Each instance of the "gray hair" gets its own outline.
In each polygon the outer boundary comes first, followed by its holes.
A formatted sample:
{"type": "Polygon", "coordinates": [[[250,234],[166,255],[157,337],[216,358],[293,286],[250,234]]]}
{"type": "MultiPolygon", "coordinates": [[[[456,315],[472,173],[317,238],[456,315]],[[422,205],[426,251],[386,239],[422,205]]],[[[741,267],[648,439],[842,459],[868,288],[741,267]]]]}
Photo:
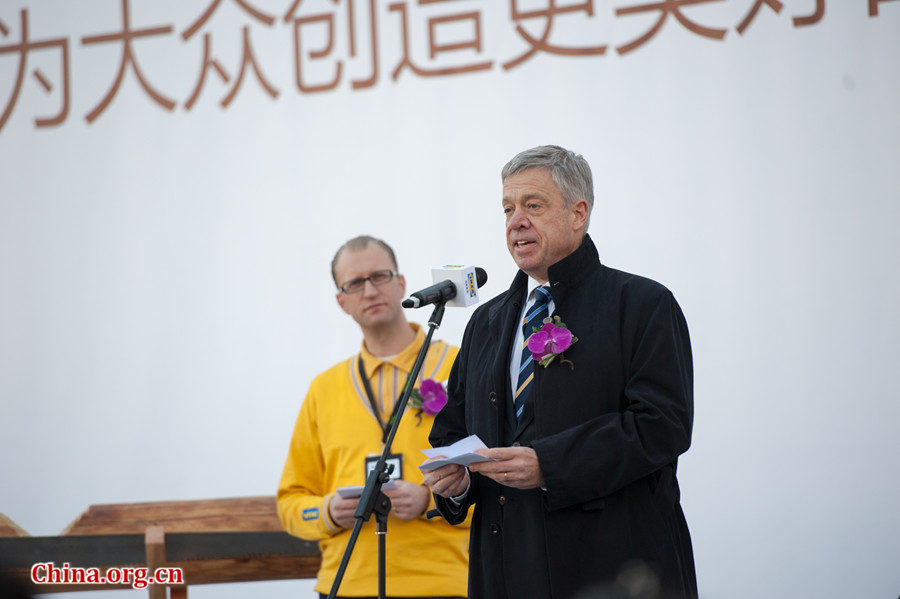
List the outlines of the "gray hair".
{"type": "Polygon", "coordinates": [[[569,209],[577,200],[584,199],[587,203],[588,209],[585,230],[587,232],[594,201],[592,173],[587,161],[581,155],[556,145],[544,145],[525,150],[513,157],[502,169],[501,178],[503,182],[510,176],[532,168],[544,168],[549,171],[564,200],[565,207],[569,209]]]}
{"type": "Polygon", "coordinates": [[[336,265],[341,255],[345,250],[354,251],[362,251],[370,244],[374,244],[379,246],[384,249],[391,261],[395,271],[398,270],[397,262],[394,251],[387,243],[380,239],[367,235],[360,235],[349,240],[340,247],[335,254],[331,263],[331,271],[333,279],[336,285],[339,285],[336,275],[336,265]]]}

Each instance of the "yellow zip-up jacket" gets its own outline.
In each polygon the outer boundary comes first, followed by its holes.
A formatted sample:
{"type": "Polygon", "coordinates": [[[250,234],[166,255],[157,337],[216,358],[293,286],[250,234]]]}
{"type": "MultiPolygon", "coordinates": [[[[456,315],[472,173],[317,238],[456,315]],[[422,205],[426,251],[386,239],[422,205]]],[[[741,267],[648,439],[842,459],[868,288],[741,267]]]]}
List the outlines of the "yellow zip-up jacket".
{"type": "MultiPolygon", "coordinates": [[[[425,337],[420,325],[412,324],[417,333],[415,340],[398,355],[385,362],[373,356],[363,346],[360,353],[320,374],[313,381],[300,410],[277,495],[278,514],[287,532],[304,539],[319,541],[322,559],[315,590],[321,593],[329,592],[350,534],[350,529],[341,529],[330,519],[327,506],[337,488],[365,483],[365,457],[381,455],[382,431],[374,415],[358,372],[358,359],[361,358],[383,421],[387,422],[425,337]]],[[[465,596],[467,592],[469,525],[450,526],[441,518],[427,519],[423,516],[407,522],[388,516],[386,549],[386,589],[389,596],[465,596]]],[[[374,516],[363,526],[340,588],[340,596],[377,596],[377,544],[374,516]]],[[[434,418],[408,405],[392,446],[392,453],[403,454],[402,479],[421,485],[424,477],[417,467],[426,459],[421,450],[429,447],[428,437],[434,418]]],[[[459,348],[435,340],[430,347],[418,382],[430,378],[445,384],[459,348]]]]}

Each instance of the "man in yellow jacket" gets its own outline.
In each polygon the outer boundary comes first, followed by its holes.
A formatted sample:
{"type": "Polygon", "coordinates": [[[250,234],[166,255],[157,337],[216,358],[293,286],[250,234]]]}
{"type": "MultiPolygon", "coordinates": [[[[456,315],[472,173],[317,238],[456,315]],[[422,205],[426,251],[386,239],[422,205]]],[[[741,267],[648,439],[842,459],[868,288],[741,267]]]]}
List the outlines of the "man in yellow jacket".
{"type": "MultiPolygon", "coordinates": [[[[358,497],[342,497],[336,490],[364,484],[368,471],[381,452],[394,408],[425,337],[420,325],[408,323],[400,305],[406,291],[404,277],[398,273],[394,251],[382,240],[360,235],[344,244],[337,252],[331,265],[340,307],[358,323],[364,336],[360,352],[317,376],[311,384],[297,420],[277,496],[278,515],[288,533],[305,539],[318,541],[323,556],[315,589],[324,597],[329,592],[353,526],[358,497]]],[[[468,554],[468,527],[452,527],[439,517],[428,521],[424,515],[434,502],[417,466],[425,459],[420,450],[426,448],[435,413],[445,399],[443,387],[459,348],[433,340],[415,387],[422,392],[408,405],[391,448],[396,487],[384,491],[392,501],[387,534],[386,590],[389,597],[465,597],[467,590],[468,554]]],[[[342,597],[372,597],[377,595],[377,546],[374,517],[363,527],[338,593],[342,597]]]]}

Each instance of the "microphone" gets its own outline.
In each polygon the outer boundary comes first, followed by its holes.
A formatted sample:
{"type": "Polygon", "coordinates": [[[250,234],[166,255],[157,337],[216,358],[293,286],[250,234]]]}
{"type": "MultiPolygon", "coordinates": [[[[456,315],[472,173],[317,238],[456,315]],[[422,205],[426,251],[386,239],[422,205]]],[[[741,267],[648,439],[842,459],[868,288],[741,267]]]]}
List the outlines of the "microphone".
{"type": "Polygon", "coordinates": [[[432,269],[432,276],[436,283],[414,293],[401,303],[404,308],[417,308],[436,303],[446,302],[446,306],[467,307],[478,302],[478,289],[487,282],[487,274],[485,270],[479,267],[455,265],[446,265],[439,268],[432,269]]]}

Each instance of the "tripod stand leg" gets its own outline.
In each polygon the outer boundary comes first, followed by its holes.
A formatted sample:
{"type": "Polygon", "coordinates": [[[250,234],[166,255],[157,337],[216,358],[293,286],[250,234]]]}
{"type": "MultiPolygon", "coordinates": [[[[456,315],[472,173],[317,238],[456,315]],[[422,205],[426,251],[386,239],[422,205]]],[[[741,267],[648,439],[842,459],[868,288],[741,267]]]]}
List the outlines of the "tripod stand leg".
{"type": "Polygon", "coordinates": [[[387,524],[387,518],[390,508],[389,498],[386,502],[379,502],[374,511],[377,526],[376,531],[378,538],[379,565],[378,576],[378,594],[379,599],[386,599],[386,546],[387,524]]]}

